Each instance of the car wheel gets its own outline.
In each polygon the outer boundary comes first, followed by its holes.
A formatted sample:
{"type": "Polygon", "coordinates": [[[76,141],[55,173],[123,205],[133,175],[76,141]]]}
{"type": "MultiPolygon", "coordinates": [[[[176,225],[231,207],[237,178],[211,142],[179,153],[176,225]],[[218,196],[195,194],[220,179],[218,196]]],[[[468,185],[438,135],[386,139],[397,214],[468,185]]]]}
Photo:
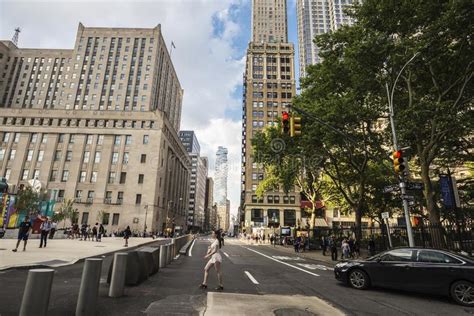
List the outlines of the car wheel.
{"type": "Polygon", "coordinates": [[[362,290],[368,288],[370,283],[369,277],[366,272],[363,271],[359,269],[353,269],[355,270],[351,270],[348,277],[349,283],[352,287],[358,289],[362,290]]]}
{"type": "Polygon", "coordinates": [[[474,307],[474,284],[470,282],[466,281],[458,281],[454,283],[453,283],[450,290],[451,296],[454,300],[457,303],[466,306],[474,307]]]}

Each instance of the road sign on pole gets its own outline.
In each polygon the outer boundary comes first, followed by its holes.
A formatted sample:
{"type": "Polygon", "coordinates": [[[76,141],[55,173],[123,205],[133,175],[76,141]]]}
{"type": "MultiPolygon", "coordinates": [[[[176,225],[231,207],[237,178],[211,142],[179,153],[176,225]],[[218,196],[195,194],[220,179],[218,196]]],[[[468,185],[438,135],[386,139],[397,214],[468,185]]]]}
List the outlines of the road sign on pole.
{"type": "Polygon", "coordinates": [[[400,189],[399,184],[392,184],[394,185],[389,185],[384,187],[384,193],[388,193],[396,191],[399,191],[400,189]]]}
{"type": "Polygon", "coordinates": [[[389,212],[385,212],[381,213],[381,215],[382,219],[388,219],[389,217],[389,212]]]}
{"type": "Polygon", "coordinates": [[[414,196],[408,195],[401,195],[401,198],[408,201],[414,201],[414,196]]]}
{"type": "Polygon", "coordinates": [[[406,189],[409,190],[423,190],[424,188],[424,187],[423,183],[415,182],[406,182],[406,189]]]}

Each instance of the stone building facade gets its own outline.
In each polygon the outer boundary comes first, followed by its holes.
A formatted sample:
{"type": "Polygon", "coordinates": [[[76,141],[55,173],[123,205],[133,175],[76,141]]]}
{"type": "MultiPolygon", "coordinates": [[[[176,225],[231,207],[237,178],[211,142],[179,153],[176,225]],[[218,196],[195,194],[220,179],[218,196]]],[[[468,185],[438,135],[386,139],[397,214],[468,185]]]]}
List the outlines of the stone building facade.
{"type": "Polygon", "coordinates": [[[123,230],[128,225],[135,231],[185,230],[191,161],[177,134],[180,124],[183,92],[170,58],[159,26],[149,29],[109,28],[89,28],[79,24],[74,49],[20,49],[9,41],[0,41],[0,175],[6,178],[12,194],[31,179],[38,180],[59,205],[66,199],[73,199],[80,213],[79,223],[96,224],[99,212],[108,232],[123,230]]]}

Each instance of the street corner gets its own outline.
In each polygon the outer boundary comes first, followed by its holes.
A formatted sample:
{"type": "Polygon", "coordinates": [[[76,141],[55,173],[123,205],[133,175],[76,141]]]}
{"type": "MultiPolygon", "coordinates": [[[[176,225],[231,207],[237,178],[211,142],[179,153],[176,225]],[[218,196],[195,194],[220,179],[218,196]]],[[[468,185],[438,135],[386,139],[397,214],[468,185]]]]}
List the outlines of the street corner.
{"type": "Polygon", "coordinates": [[[174,295],[168,296],[160,300],[151,303],[147,308],[144,313],[148,316],[161,315],[159,316],[168,315],[203,315],[203,313],[206,308],[206,297],[205,293],[200,295],[174,295]]]}
{"type": "Polygon", "coordinates": [[[302,315],[309,316],[316,315],[339,316],[345,315],[344,313],[325,301],[317,297],[312,296],[292,295],[255,295],[245,294],[225,293],[209,292],[207,296],[207,307],[204,316],[210,316],[233,315],[258,315],[262,316],[287,315],[302,315]]]}

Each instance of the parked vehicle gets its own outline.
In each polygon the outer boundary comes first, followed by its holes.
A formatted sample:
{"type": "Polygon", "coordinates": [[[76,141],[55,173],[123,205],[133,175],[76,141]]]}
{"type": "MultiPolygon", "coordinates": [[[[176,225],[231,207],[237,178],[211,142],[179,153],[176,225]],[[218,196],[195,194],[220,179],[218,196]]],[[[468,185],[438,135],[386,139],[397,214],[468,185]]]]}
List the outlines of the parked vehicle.
{"type": "Polygon", "coordinates": [[[434,294],[449,295],[456,303],[466,306],[474,307],[474,259],[444,250],[417,248],[400,248],[383,252],[365,260],[355,260],[338,263],[335,267],[335,278],[348,284],[353,288],[362,290],[374,286],[398,289],[434,294]]]}

